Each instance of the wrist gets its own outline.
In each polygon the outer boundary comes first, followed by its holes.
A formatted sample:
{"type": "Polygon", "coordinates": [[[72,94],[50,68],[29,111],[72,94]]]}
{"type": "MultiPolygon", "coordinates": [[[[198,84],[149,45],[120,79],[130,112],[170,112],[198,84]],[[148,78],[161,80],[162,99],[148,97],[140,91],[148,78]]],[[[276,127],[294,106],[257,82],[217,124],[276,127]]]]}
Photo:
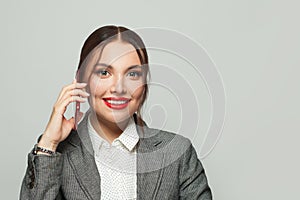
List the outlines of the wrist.
{"type": "Polygon", "coordinates": [[[41,147],[49,150],[55,152],[58,145],[58,143],[54,142],[50,139],[44,134],[43,134],[40,140],[37,145],[39,147],[41,147]]]}
{"type": "Polygon", "coordinates": [[[55,154],[55,151],[50,150],[42,147],[38,146],[38,144],[35,144],[34,146],[33,153],[34,155],[41,154],[48,155],[50,156],[55,154]]]}

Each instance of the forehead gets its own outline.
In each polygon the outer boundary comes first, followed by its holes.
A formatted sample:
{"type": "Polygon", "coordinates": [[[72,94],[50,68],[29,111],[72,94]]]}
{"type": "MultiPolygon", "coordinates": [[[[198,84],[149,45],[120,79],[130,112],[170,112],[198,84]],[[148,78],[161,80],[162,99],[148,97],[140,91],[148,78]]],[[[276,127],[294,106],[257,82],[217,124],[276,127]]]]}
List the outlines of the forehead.
{"type": "Polygon", "coordinates": [[[135,48],[131,44],[120,41],[114,41],[109,43],[103,48],[102,53],[100,59],[99,59],[101,63],[105,63],[111,65],[121,63],[123,64],[128,63],[129,65],[136,64],[140,64],[140,60],[135,48]]]}

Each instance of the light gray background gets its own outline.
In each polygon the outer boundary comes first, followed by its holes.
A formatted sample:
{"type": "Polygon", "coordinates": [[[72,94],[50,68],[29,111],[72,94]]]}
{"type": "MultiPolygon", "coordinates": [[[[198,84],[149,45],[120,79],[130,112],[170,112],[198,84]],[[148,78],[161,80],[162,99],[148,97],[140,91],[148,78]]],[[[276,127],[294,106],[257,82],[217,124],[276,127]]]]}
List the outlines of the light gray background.
{"type": "Polygon", "coordinates": [[[299,8],[300,4],[296,1],[257,0],[199,1],[132,1],[83,1],[79,2],[69,1],[2,1],[0,5],[1,35],[0,39],[1,63],[1,128],[1,170],[0,175],[1,199],[17,199],[22,179],[25,173],[27,154],[46,125],[53,105],[62,86],[71,83],[78,61],[80,49],[86,37],[99,26],[110,24],[124,25],[131,28],[140,27],[160,27],[176,30],[189,36],[204,46],[217,65],[225,84],[227,100],[227,114],[223,133],[215,149],[203,161],[214,197],[218,200],[289,199],[299,199],[300,195],[298,191],[300,175],[299,146],[299,114],[300,109],[299,80],[300,67],[299,53],[300,47],[299,8]]]}

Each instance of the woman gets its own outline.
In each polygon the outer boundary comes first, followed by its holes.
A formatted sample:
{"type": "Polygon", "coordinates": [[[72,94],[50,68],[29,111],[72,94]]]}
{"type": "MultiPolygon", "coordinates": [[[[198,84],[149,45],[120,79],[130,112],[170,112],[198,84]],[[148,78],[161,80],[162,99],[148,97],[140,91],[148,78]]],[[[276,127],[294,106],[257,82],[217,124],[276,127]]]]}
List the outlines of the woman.
{"type": "Polygon", "coordinates": [[[142,40],[136,33],[124,27],[105,26],[96,30],[88,37],[83,46],[81,52],[77,79],[62,89],[54,106],[50,119],[44,132],[39,138],[34,148],[28,155],[28,165],[21,189],[20,199],[139,199],[212,199],[211,191],[208,185],[206,175],[194,149],[189,140],[179,135],[165,131],[149,128],[142,119],[140,111],[148,92],[147,78],[149,74],[148,57],[146,49],[142,40]],[[74,118],[67,120],[64,116],[67,106],[74,101],[82,103],[88,100],[90,108],[77,127],[77,123],[74,118]]]}

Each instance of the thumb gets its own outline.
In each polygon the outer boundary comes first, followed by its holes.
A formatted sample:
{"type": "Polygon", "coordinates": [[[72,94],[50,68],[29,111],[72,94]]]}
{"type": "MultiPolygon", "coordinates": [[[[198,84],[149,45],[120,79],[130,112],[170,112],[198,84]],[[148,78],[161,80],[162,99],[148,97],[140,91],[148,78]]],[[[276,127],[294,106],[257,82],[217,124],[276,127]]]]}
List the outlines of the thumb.
{"type": "MultiPolygon", "coordinates": [[[[68,120],[70,123],[70,125],[71,123],[74,130],[76,127],[76,125],[79,125],[74,123],[76,123],[75,118],[74,116],[72,117],[68,120]]],[[[84,113],[80,111],[78,114],[78,123],[82,118],[84,113]]]]}
{"type": "Polygon", "coordinates": [[[74,130],[75,128],[75,117],[71,117],[68,121],[68,123],[74,130]]]}
{"type": "Polygon", "coordinates": [[[79,122],[81,120],[84,114],[84,113],[80,111],[78,115],[79,119],[79,122]]]}

